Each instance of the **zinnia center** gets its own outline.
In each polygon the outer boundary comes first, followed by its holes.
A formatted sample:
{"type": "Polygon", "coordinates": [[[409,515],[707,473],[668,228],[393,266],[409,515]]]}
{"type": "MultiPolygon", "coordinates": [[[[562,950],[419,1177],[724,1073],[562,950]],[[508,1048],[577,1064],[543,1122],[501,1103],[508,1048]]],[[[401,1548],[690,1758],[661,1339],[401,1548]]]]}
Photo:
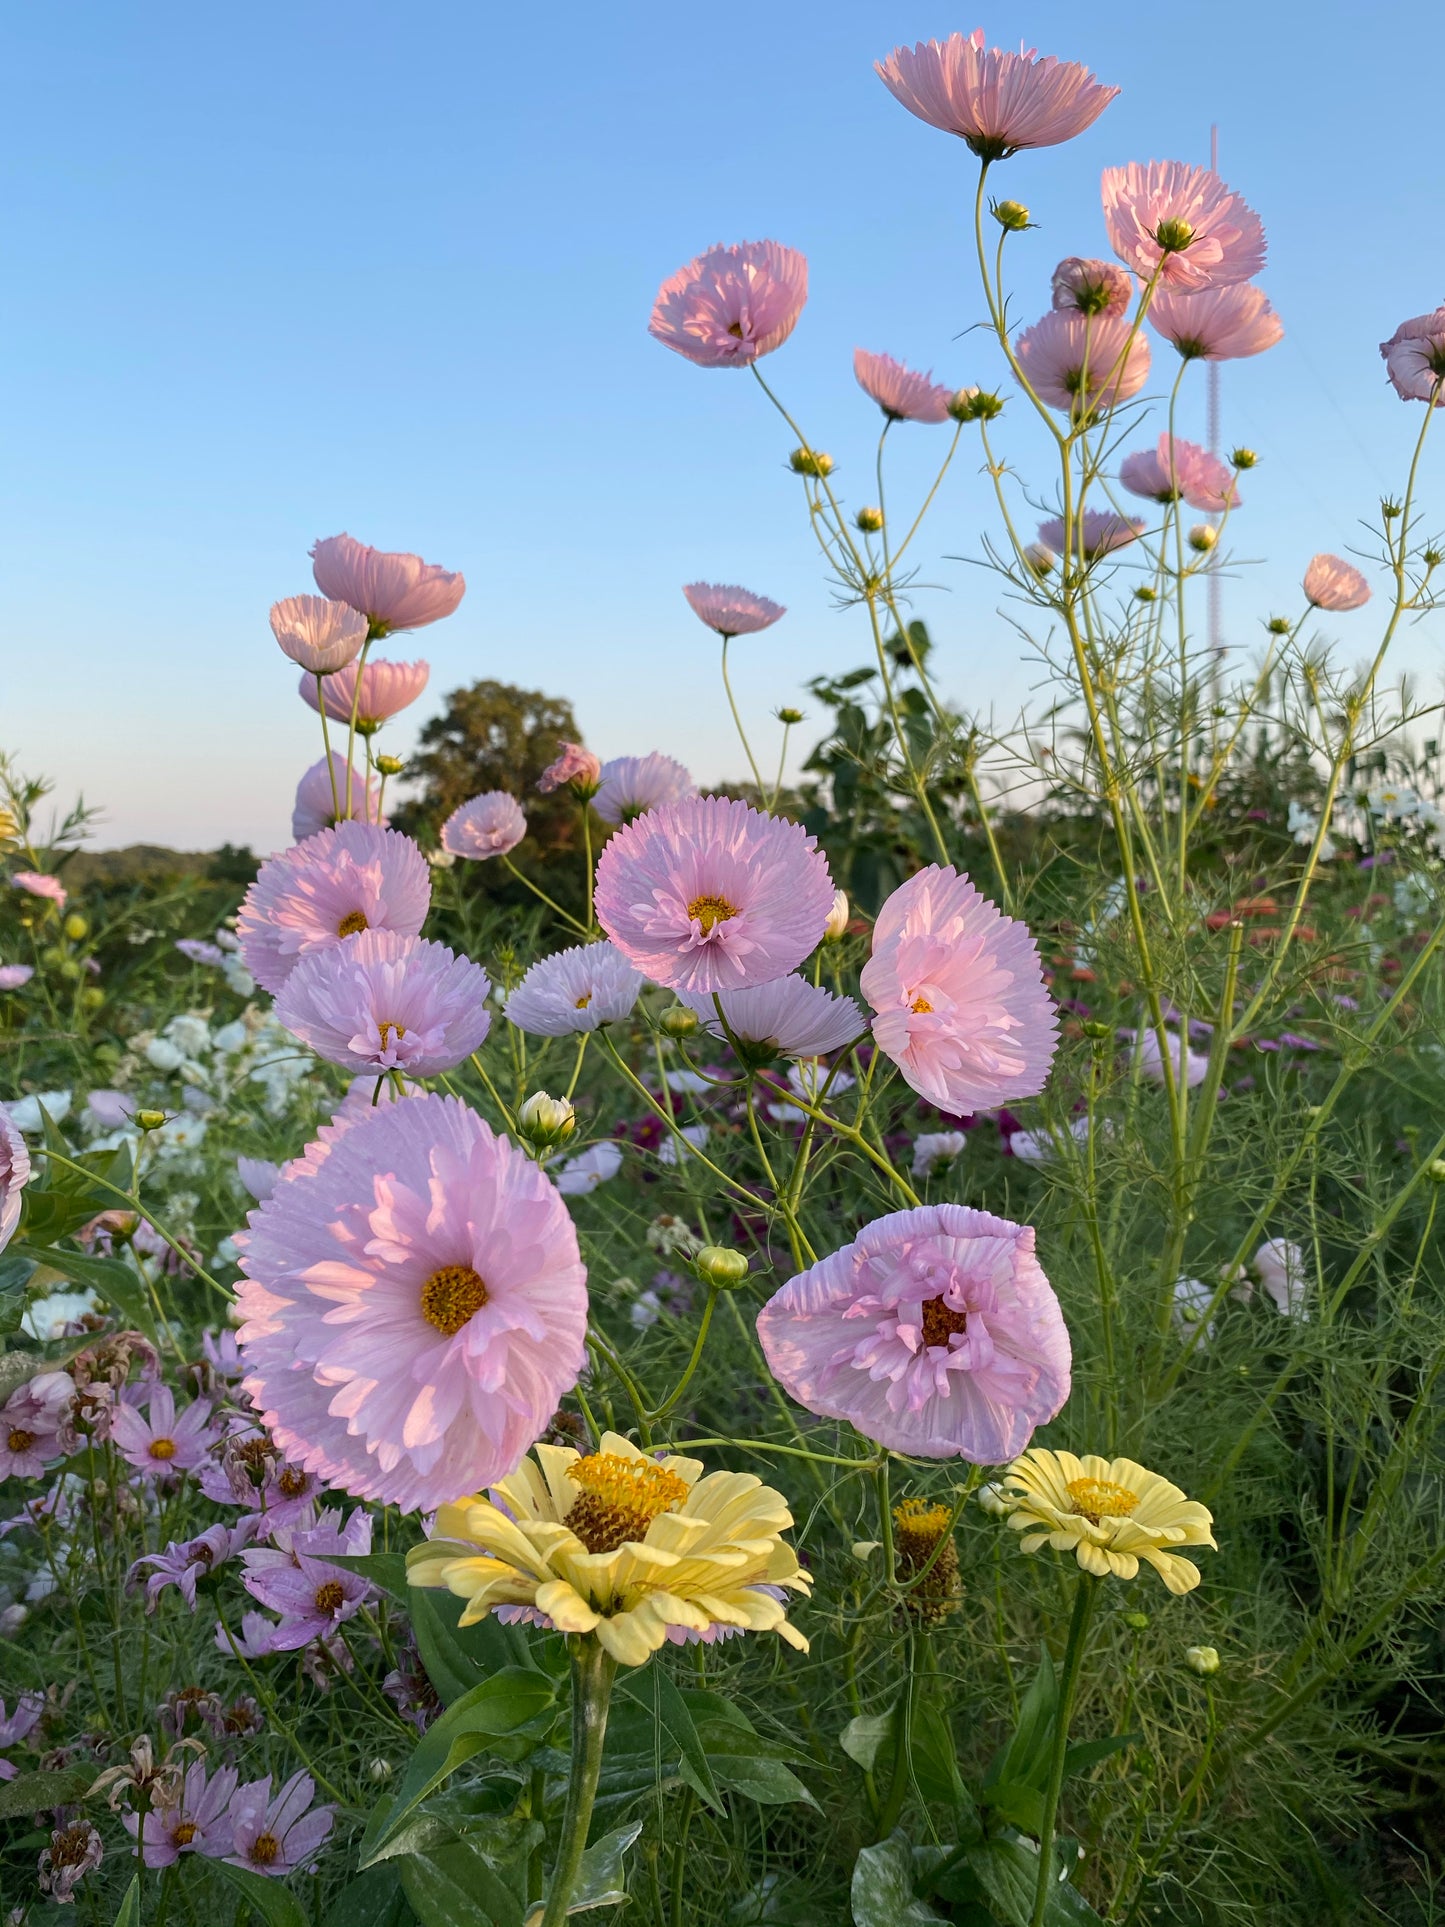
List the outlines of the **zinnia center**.
{"type": "Polygon", "coordinates": [[[700,895],[689,904],[687,913],[690,920],[700,924],[705,934],[709,934],[717,924],[731,919],[739,914],[738,907],[721,895],[700,895]]]}
{"type": "Polygon", "coordinates": [[[967,1329],[967,1312],[952,1309],[940,1297],[924,1302],[922,1310],[922,1334],[924,1346],[948,1349],[951,1335],[965,1333],[967,1329]]]}
{"type": "Polygon", "coordinates": [[[1098,1526],[1105,1517],[1129,1517],[1139,1504],[1139,1495],[1128,1488],[1106,1480],[1081,1478],[1068,1482],[1066,1489],[1075,1511],[1098,1526]]]}
{"type": "Polygon", "coordinates": [[[338,936],[344,938],[362,932],[369,928],[368,920],[362,911],[358,909],[345,914],[338,926],[338,936]]]}
{"type": "Polygon", "coordinates": [[[472,1267],[464,1265],[448,1265],[440,1268],[427,1279],[422,1289],[421,1308],[423,1315],[432,1326],[450,1338],[488,1301],[489,1295],[483,1279],[472,1267]]]}
{"type": "Polygon", "coordinates": [[[344,1602],[344,1591],[340,1582],[331,1579],[318,1587],[314,1596],[314,1605],[319,1612],[330,1613],[337,1611],[344,1602]]]}
{"type": "Polygon", "coordinates": [[[685,1480],[651,1460],[636,1460],[616,1454],[598,1453],[579,1458],[568,1470],[568,1477],[583,1489],[566,1516],[565,1523],[591,1553],[607,1553],[630,1541],[643,1540],[653,1520],[687,1499],[690,1488],[685,1480]]]}
{"type": "Polygon", "coordinates": [[[157,1437],[152,1440],[148,1448],[149,1456],[158,1461],[168,1461],[175,1456],[176,1446],[172,1439],[164,1437],[157,1437]]]}

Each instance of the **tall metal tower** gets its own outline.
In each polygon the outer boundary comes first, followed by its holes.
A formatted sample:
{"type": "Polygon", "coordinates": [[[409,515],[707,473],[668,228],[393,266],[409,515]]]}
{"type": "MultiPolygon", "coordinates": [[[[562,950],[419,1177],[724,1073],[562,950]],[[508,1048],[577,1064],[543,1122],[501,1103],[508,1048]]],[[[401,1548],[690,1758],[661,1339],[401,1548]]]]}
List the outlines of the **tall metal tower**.
{"type": "MultiPolygon", "coordinates": [[[[1211,700],[1218,702],[1222,687],[1224,646],[1221,631],[1221,583],[1216,559],[1211,559],[1211,565],[1206,572],[1207,622],[1209,657],[1209,683],[1211,700]]],[[[1218,360],[1211,358],[1207,364],[1207,434],[1209,451],[1217,457],[1220,453],[1220,374],[1218,360]]],[[[1212,123],[1210,134],[1210,168],[1218,173],[1218,126],[1212,123]]]]}

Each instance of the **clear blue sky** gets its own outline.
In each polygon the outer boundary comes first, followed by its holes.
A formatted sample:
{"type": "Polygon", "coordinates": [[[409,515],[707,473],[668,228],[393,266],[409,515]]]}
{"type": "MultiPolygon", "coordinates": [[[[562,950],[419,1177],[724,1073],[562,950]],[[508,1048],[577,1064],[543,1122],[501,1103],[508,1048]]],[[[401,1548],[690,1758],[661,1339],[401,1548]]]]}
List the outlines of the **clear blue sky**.
{"type": "MultiPolygon", "coordinates": [[[[320,749],[265,620],[272,599],[309,588],[309,543],[339,529],[464,570],[470,589],[457,617],[406,642],[434,665],[421,717],[456,684],[489,674],[570,695],[589,742],[605,755],[668,748],[707,780],[740,773],[715,680],[714,648],[678,594],[692,577],[740,581],[790,605],[763,645],[735,645],[744,704],[760,730],[809,675],[862,659],[858,612],[834,613],[784,461],[789,443],[744,375],[696,370],[648,340],[644,324],[659,279],[713,241],[774,236],[809,254],[811,302],[770,372],[862,502],[878,415],[852,384],[852,347],[887,350],[954,382],[997,379],[967,265],[971,157],[895,105],[870,68],[894,43],[984,24],[992,39],[1081,59],[1125,91],[1084,138],[997,170],[1041,225],[1015,251],[1019,317],[1039,312],[1058,256],[1104,251],[1098,170],[1133,157],[1203,159],[1217,119],[1223,175],[1263,213],[1271,241],[1265,284],[1288,330],[1281,348],[1226,370],[1224,437],[1262,452],[1237,528],[1241,556],[1272,558],[1226,587],[1226,634],[1247,645],[1317,548],[1345,549],[1382,489],[1399,487],[1416,415],[1385,388],[1376,342],[1445,295],[1439,236],[1437,16],[1416,0],[1381,16],[1365,4],[1086,9],[1057,0],[962,14],[935,1],[794,0],[743,12],[647,3],[499,9],[446,0],[261,0],[245,8],[81,3],[9,10],[4,26],[3,551],[0,742],[108,810],[100,842],[284,841],[295,777],[320,749]]],[[[1008,713],[1035,680],[983,574],[942,557],[976,552],[992,506],[970,455],[945,487],[923,555],[942,683],[962,703],[1008,713]]],[[[892,493],[899,502],[946,430],[908,428],[892,493]]],[[[1434,624],[1410,635],[1403,658],[1433,697],[1438,681],[1434,624]]],[[[1366,649],[1369,615],[1338,619],[1349,654],[1366,649]]],[[[1027,464],[1040,450],[1018,410],[1010,450],[1027,464]]],[[[1427,461],[1426,492],[1440,498],[1445,446],[1427,461]]],[[[1184,427],[1203,430],[1202,391],[1184,427]]]]}

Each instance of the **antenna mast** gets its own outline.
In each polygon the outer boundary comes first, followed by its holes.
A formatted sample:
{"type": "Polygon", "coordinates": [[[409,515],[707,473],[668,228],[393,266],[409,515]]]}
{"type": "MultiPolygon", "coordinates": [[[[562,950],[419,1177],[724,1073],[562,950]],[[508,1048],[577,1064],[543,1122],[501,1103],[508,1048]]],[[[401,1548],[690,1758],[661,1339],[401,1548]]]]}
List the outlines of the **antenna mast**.
{"type": "MultiPolygon", "coordinates": [[[[1217,702],[1220,695],[1224,648],[1221,635],[1221,584],[1216,560],[1212,559],[1206,574],[1208,649],[1211,699],[1217,702]]],[[[1218,458],[1220,451],[1220,377],[1218,360],[1211,358],[1207,364],[1207,434],[1210,453],[1218,458]]],[[[1212,123],[1210,133],[1210,166],[1212,171],[1218,172],[1218,126],[1212,123]]]]}

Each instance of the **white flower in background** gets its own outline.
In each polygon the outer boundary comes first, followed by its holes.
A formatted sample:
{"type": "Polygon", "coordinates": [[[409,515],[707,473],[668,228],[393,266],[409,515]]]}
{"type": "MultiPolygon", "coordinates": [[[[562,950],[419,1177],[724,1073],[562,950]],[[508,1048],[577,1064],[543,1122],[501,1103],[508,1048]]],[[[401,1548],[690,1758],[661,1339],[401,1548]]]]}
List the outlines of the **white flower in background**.
{"type": "Polygon", "coordinates": [[[79,1324],[81,1319],[100,1310],[100,1301],[93,1291],[88,1288],[80,1291],[57,1292],[32,1300],[22,1317],[21,1328],[31,1337],[41,1342],[65,1337],[68,1327],[79,1324]]]}
{"type": "Polygon", "coordinates": [[[70,1090],[51,1090],[32,1094],[8,1103],[6,1107],[12,1121],[25,1134],[39,1134],[43,1129],[42,1109],[56,1125],[63,1121],[70,1112],[73,1094],[70,1090]]]}
{"type": "Polygon", "coordinates": [[[174,1041],[163,1037],[156,1037],[146,1046],[144,1054],[147,1062],[156,1070],[166,1074],[177,1071],[185,1060],[185,1053],[174,1041]]]}
{"type": "Polygon", "coordinates": [[[1422,874],[1414,873],[1400,878],[1393,886],[1392,896],[1395,909],[1401,917],[1412,921],[1417,920],[1431,911],[1437,902],[1437,892],[1431,880],[1422,874]]]}
{"type": "MultiPolygon", "coordinates": [[[[1289,804],[1287,827],[1295,843],[1307,848],[1312,844],[1319,827],[1320,818],[1318,813],[1292,800],[1289,804]]],[[[1319,857],[1320,861],[1331,861],[1337,855],[1337,845],[1327,833],[1320,846],[1319,857]]]]}
{"type": "MultiPolygon", "coordinates": [[[[1058,1139],[1054,1132],[1045,1129],[1037,1131],[1015,1131],[1009,1139],[1009,1149],[1014,1157],[1028,1163],[1038,1164],[1050,1161],[1057,1156],[1059,1148],[1058,1139]]],[[[1086,1143],[1090,1134],[1088,1115],[1080,1115],[1070,1120],[1066,1132],[1080,1145],[1086,1143]]]]}
{"type": "Polygon", "coordinates": [[[255,981],[238,956],[229,955],[222,969],[222,975],[228,987],[237,995],[243,997],[251,995],[255,989],[255,981]]]}
{"type": "Polygon", "coordinates": [[[714,1081],[693,1071],[683,1068],[668,1067],[666,1073],[667,1084],[670,1090],[685,1094],[697,1095],[714,1089],[714,1081]]]}
{"type": "Polygon", "coordinates": [[[623,1160],[622,1148],[613,1140],[603,1140],[584,1151],[560,1162],[552,1174],[558,1190],[563,1196],[586,1195],[617,1175],[623,1160]]]}
{"type": "Polygon", "coordinates": [[[661,1301],[657,1293],[649,1288],[638,1294],[631,1304],[629,1310],[629,1319],[634,1329],[641,1331],[650,1327],[656,1323],[662,1311],[661,1301]]]}
{"type": "Polygon", "coordinates": [[[1298,1244],[1281,1238],[1272,1238],[1262,1243],[1254,1255],[1252,1268],[1262,1287],[1282,1315],[1306,1321],[1310,1315],[1305,1301],[1308,1282],[1304,1253],[1298,1244]]]}
{"type": "Polygon", "coordinates": [[[227,1236],[219,1242],[209,1262],[214,1266],[234,1264],[239,1260],[239,1250],[232,1237],[227,1236]]]}
{"type": "Polygon", "coordinates": [[[1115,920],[1127,902],[1127,881],[1120,876],[1110,883],[1098,905],[1085,919],[1081,928],[1081,936],[1076,945],[1076,955],[1081,963],[1092,965],[1097,962],[1097,952],[1088,940],[1096,936],[1109,924],[1115,920]]]}
{"type": "MultiPolygon", "coordinates": [[[[710,1133],[707,1124],[683,1126],[678,1134],[688,1143],[700,1151],[706,1144],[710,1133]]],[[[680,1154],[676,1138],[670,1134],[660,1144],[657,1155],[660,1164],[674,1166],[679,1163],[680,1154]]]]}
{"type": "Polygon", "coordinates": [[[224,924],[215,931],[214,941],[219,948],[229,953],[236,953],[240,947],[239,940],[232,929],[224,924]]]}
{"type": "Polygon", "coordinates": [[[184,1058],[198,1059],[212,1048],[212,1038],[209,1025],[203,1017],[193,1013],[177,1015],[165,1027],[162,1036],[178,1047],[184,1058]]]}
{"type": "Polygon", "coordinates": [[[1368,791],[1365,798],[1366,806],[1372,814],[1395,820],[1404,821],[1430,813],[1429,807],[1416,791],[1407,786],[1382,785],[1368,791]]]}
{"type": "Polygon", "coordinates": [[[148,1134],[148,1142],[158,1160],[174,1164],[177,1170],[191,1170],[200,1168],[197,1155],[207,1133],[207,1120],[184,1111],[171,1116],[156,1132],[148,1134]]]}
{"type": "Polygon", "coordinates": [[[964,1150],[967,1140],[964,1132],[922,1133],[913,1140],[912,1170],[914,1175],[926,1179],[938,1163],[952,1161],[964,1150]]]}
{"type": "MultiPolygon", "coordinates": [[[[829,1066],[816,1059],[801,1059],[788,1066],[787,1080],[790,1088],[804,1103],[817,1107],[826,1085],[829,1098],[835,1098],[853,1087],[856,1081],[846,1070],[830,1074],[829,1066]]],[[[768,1106],[768,1114],[774,1121],[793,1122],[806,1114],[793,1103],[784,1100],[768,1106]]]]}
{"type": "MultiPolygon", "coordinates": [[[[1181,1077],[1190,1088],[1202,1082],[1208,1071],[1208,1058],[1189,1049],[1183,1037],[1175,1032],[1169,1032],[1169,1053],[1176,1081],[1181,1077]]],[[[1162,1085],[1165,1081],[1164,1058],[1157,1033],[1151,1029],[1140,1033],[1138,1046],[1140,1070],[1145,1077],[1162,1085]]]]}
{"type": "MultiPolygon", "coordinates": [[[[1213,1288],[1201,1281],[1191,1277],[1181,1277],[1175,1284],[1173,1298],[1173,1322],[1181,1338],[1187,1338],[1198,1328],[1214,1296],[1213,1288]]],[[[1211,1319],[1205,1327],[1205,1339],[1210,1342],[1214,1338],[1216,1327],[1215,1321],[1211,1319]]]]}
{"type": "Polygon", "coordinates": [[[215,1052],[224,1055],[233,1055],[246,1047],[251,1035],[244,1020],[239,1018],[219,1028],[213,1033],[212,1042],[215,1052]]]}
{"type": "Polygon", "coordinates": [[[691,1259],[703,1246],[704,1242],[684,1220],[672,1214],[664,1213],[654,1219],[645,1233],[646,1242],[650,1248],[662,1254],[676,1253],[691,1259]]]}

